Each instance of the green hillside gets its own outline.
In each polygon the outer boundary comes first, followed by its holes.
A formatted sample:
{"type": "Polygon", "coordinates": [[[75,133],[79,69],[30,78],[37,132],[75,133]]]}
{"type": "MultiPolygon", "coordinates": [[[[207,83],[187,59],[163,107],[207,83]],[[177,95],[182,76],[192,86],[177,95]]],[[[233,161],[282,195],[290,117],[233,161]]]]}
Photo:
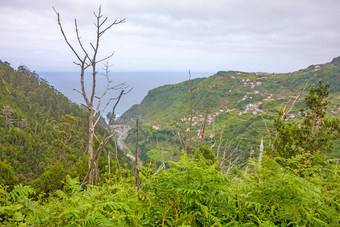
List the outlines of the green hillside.
{"type": "MultiPolygon", "coordinates": [[[[235,71],[221,71],[209,77],[196,79],[173,85],[167,85],[151,90],[139,105],[135,105],[122,115],[119,121],[133,126],[135,119],[139,118],[143,123],[141,127],[140,154],[143,161],[150,159],[157,162],[167,161],[171,158],[178,159],[180,152],[184,147],[183,142],[185,138],[192,137],[192,146],[197,146],[200,142],[199,134],[204,124],[204,141],[211,145],[216,153],[220,138],[220,132],[224,126],[222,142],[227,143],[224,149],[228,151],[236,149],[238,154],[244,159],[248,157],[251,149],[257,151],[262,137],[264,137],[264,145],[268,146],[270,142],[269,137],[269,129],[271,129],[273,120],[284,107],[289,110],[296,97],[301,95],[287,116],[295,121],[299,121],[300,109],[305,108],[304,97],[312,84],[317,84],[320,77],[325,82],[329,82],[330,86],[329,105],[328,112],[333,116],[339,116],[340,98],[340,57],[334,59],[329,63],[314,65],[292,73],[271,73],[255,72],[251,73],[235,71]],[[190,116],[191,111],[190,104],[190,86],[192,90],[192,107],[193,119],[190,126],[190,116]]],[[[126,143],[132,147],[135,142],[135,131],[133,127],[126,139],[126,143]]],[[[335,155],[339,156],[340,152],[339,142],[335,147],[335,155]]]]}
{"type": "MultiPolygon", "coordinates": [[[[53,185],[62,186],[61,181],[65,178],[66,174],[70,174],[75,177],[83,178],[87,170],[86,155],[85,155],[87,140],[87,113],[83,107],[69,101],[65,96],[55,89],[35,73],[29,71],[26,67],[21,66],[16,70],[11,67],[9,63],[0,61],[0,165],[10,165],[14,170],[16,180],[22,183],[31,183],[40,189],[45,190],[49,187],[53,188],[53,185]],[[43,188],[49,184],[47,188],[43,188]]],[[[112,156],[115,153],[114,142],[110,141],[105,149],[112,152],[112,156]]],[[[127,158],[120,151],[119,158],[122,164],[128,162],[127,158]]],[[[107,159],[103,158],[101,169],[107,168],[107,159]]],[[[98,135],[104,130],[100,127],[97,127],[98,135]]],[[[116,164],[111,164],[112,168],[118,168],[116,164]]],[[[116,160],[115,156],[112,160],[116,160]]]]}

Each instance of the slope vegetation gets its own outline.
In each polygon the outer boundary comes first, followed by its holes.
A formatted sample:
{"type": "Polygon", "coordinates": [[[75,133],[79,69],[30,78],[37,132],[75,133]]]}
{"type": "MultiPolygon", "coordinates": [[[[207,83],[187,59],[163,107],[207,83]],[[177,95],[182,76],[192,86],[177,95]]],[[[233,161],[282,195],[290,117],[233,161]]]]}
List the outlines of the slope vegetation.
{"type": "MultiPolygon", "coordinates": [[[[203,140],[211,144],[217,153],[218,144],[222,142],[225,150],[234,151],[244,158],[248,157],[251,150],[259,147],[261,138],[264,137],[265,146],[271,142],[269,137],[273,119],[281,110],[289,111],[288,117],[299,122],[300,110],[305,108],[304,97],[312,83],[317,85],[319,78],[330,84],[329,108],[328,113],[332,116],[339,116],[340,74],[340,57],[334,59],[329,63],[312,65],[307,68],[291,73],[271,73],[255,72],[251,73],[236,71],[221,71],[209,77],[196,79],[173,85],[167,85],[151,90],[139,105],[135,105],[122,115],[118,121],[133,125],[136,118],[140,119],[143,123],[140,129],[141,134],[140,145],[140,155],[145,161],[149,158],[158,163],[171,158],[177,159],[181,151],[185,146],[185,142],[189,137],[192,144],[199,144],[203,134],[203,140]],[[223,127],[223,134],[220,141],[220,134],[223,127]],[[201,132],[204,125],[204,133],[201,132]]],[[[131,145],[135,143],[135,129],[132,129],[127,137],[126,142],[131,145]]],[[[335,150],[339,150],[338,143],[335,150]]]]}

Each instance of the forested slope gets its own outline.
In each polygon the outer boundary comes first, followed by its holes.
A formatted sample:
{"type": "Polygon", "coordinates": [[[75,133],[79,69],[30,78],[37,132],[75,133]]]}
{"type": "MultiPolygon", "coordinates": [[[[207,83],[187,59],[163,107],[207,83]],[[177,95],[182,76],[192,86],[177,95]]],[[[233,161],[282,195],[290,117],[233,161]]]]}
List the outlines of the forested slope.
{"type": "MultiPolygon", "coordinates": [[[[9,63],[0,61],[0,159],[4,162],[9,163],[14,169],[16,175],[21,183],[26,183],[31,182],[41,176],[45,178],[49,178],[51,184],[61,185],[61,180],[65,178],[66,174],[71,174],[74,176],[82,177],[86,174],[87,168],[85,150],[86,152],[87,126],[87,111],[83,107],[71,102],[62,94],[53,88],[48,82],[41,78],[35,73],[29,71],[26,67],[20,66],[16,71],[11,67],[9,63]]],[[[106,147],[114,154],[115,148],[112,140],[106,147]]],[[[119,152],[119,158],[123,164],[128,161],[124,155],[119,152]]],[[[107,168],[103,158],[102,168],[107,168]]],[[[38,178],[34,184],[41,184],[38,178]]],[[[102,131],[101,127],[97,127],[98,132],[102,131]]],[[[118,168],[113,163],[112,168],[118,168]]]]}

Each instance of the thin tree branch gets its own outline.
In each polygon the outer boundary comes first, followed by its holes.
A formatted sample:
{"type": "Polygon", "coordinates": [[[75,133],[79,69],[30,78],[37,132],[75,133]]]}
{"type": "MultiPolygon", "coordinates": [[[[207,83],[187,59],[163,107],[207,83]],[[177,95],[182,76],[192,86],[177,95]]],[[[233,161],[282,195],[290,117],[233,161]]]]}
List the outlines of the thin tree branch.
{"type": "Polygon", "coordinates": [[[60,29],[65,41],[72,51],[76,56],[81,63],[82,61],[82,60],[78,54],[68,40],[66,34],[65,35],[64,31],[60,18],[60,16],[59,11],[58,13],[54,7],[52,7],[57,16],[57,22],[58,24],[60,29]]]}

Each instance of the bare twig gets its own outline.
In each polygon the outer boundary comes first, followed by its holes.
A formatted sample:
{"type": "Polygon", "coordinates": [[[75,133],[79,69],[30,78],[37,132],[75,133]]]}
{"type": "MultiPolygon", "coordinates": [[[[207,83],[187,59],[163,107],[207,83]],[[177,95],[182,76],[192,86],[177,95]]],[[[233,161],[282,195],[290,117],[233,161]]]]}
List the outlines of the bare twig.
{"type": "Polygon", "coordinates": [[[189,131],[186,135],[185,143],[184,148],[184,150],[187,154],[190,149],[191,149],[192,131],[193,113],[193,107],[192,98],[193,100],[192,94],[194,89],[192,80],[191,79],[191,73],[189,69],[189,78],[188,82],[189,84],[189,92],[190,110],[190,114],[189,127],[189,131]]]}
{"type": "Polygon", "coordinates": [[[202,124],[201,135],[200,148],[202,148],[203,144],[204,135],[205,131],[205,128],[207,120],[208,113],[210,106],[210,100],[211,102],[210,98],[209,101],[206,111],[203,126],[202,124]]]}
{"type": "Polygon", "coordinates": [[[139,121],[137,117],[136,122],[136,137],[135,154],[135,179],[136,183],[137,191],[139,190],[139,180],[138,171],[139,173],[138,166],[138,148],[139,132],[139,121]]]}
{"type": "Polygon", "coordinates": [[[258,159],[259,166],[261,166],[262,162],[262,157],[264,152],[263,137],[263,135],[261,138],[260,151],[258,159]]]}
{"type": "Polygon", "coordinates": [[[224,130],[225,125],[222,126],[224,127],[222,127],[219,139],[219,144],[217,150],[216,158],[218,159],[219,158],[220,150],[222,143],[222,138],[224,130]]]}
{"type": "Polygon", "coordinates": [[[286,113],[285,110],[288,105],[288,104],[291,100],[288,101],[285,106],[282,113],[281,120],[283,120],[284,116],[284,115],[288,115],[295,105],[296,103],[303,94],[303,93],[307,87],[309,83],[315,76],[315,74],[313,74],[313,76],[306,82],[304,87],[298,96],[296,96],[295,100],[294,100],[289,109],[286,113]]]}

